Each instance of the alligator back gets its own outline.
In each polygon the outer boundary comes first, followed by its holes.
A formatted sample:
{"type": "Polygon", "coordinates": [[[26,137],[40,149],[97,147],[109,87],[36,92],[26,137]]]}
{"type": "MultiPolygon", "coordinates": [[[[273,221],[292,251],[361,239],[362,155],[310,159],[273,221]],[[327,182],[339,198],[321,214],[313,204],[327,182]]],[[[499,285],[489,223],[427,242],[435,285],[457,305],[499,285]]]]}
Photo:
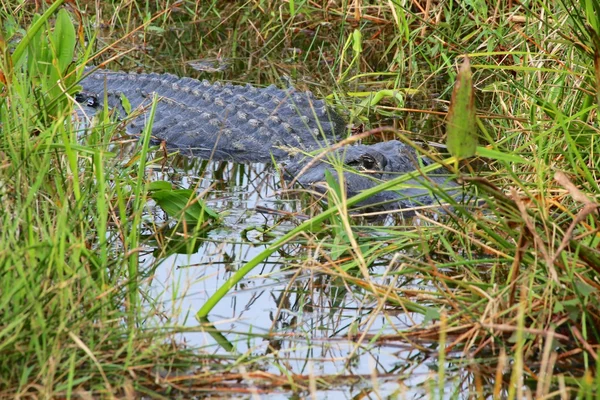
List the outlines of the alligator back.
{"type": "MultiPolygon", "coordinates": [[[[118,109],[121,118],[127,117],[122,101],[122,96],[126,97],[131,105],[132,114],[150,108],[154,92],[160,97],[151,134],[155,140],[165,141],[168,146],[199,157],[242,162],[269,162],[271,158],[284,159],[291,149],[314,150],[340,140],[346,135],[345,123],[339,115],[329,109],[322,100],[316,100],[311,92],[299,92],[292,88],[283,90],[272,85],[266,88],[257,88],[250,85],[242,86],[201,81],[190,78],[179,78],[170,74],[139,74],[116,72],[96,71],[85,77],[80,83],[84,90],[77,96],[86,114],[92,114],[103,107],[105,93],[110,108],[118,109]]],[[[141,112],[131,119],[126,127],[129,134],[140,134],[146,123],[149,113],[141,112]]]]}

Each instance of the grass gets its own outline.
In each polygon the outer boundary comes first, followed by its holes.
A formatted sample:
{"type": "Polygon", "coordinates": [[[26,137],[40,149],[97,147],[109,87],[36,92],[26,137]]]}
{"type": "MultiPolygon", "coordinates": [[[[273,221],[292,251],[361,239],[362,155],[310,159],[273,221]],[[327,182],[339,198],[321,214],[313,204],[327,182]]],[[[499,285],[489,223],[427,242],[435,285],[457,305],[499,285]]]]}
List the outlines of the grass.
{"type": "MultiPolygon", "coordinates": [[[[0,1],[0,90],[0,397],[137,396],[170,397],[222,391],[262,394],[282,389],[299,394],[323,390],[347,390],[352,381],[368,382],[367,396],[425,393],[435,397],[467,397],[466,390],[484,397],[590,397],[599,393],[600,381],[596,366],[600,336],[600,253],[598,249],[598,101],[599,7],[593,2],[428,2],[366,1],[312,2],[300,1],[184,2],[110,2],[97,11],[89,1],[67,6],[0,1]],[[157,165],[176,166],[176,160],[148,150],[148,140],[141,140],[133,152],[123,151],[119,125],[105,115],[104,122],[82,134],[71,119],[76,71],[71,60],[107,63],[112,69],[139,69],[261,85],[280,82],[287,75],[296,86],[325,96],[358,127],[392,126],[410,140],[445,142],[444,118],[462,55],[470,56],[478,110],[480,157],[462,163],[459,180],[483,202],[476,208],[457,204],[443,216],[418,210],[418,223],[402,221],[400,216],[388,225],[375,225],[351,218],[346,208],[358,200],[331,196],[328,208],[269,243],[263,252],[230,275],[235,283],[274,252],[289,252],[294,244],[303,249],[289,262],[292,275],[276,303],[278,316],[296,308],[297,322],[265,332],[237,332],[239,343],[224,334],[222,347],[263,338],[282,342],[265,355],[255,351],[229,353],[215,347],[187,348],[179,335],[211,326],[183,326],[174,315],[165,315],[159,301],[150,295],[154,275],[170,251],[161,223],[149,217],[148,170],[157,165]],[[409,345],[419,359],[433,353],[435,369],[416,387],[385,389],[389,377],[410,385],[414,360],[400,360],[396,369],[371,368],[370,374],[319,375],[291,367],[286,357],[303,346],[314,352],[320,329],[332,340],[351,339],[352,348],[344,355],[347,371],[370,349],[409,345]],[[330,325],[307,323],[300,311],[309,307],[333,315],[330,325]],[[187,63],[199,59],[231,66],[210,74],[196,71],[187,63]],[[154,250],[159,256],[149,265],[140,263],[140,257],[154,250]],[[416,320],[407,328],[397,323],[397,313],[416,320]],[[286,335],[301,331],[307,342],[286,341],[286,335]],[[347,318],[343,310],[351,305],[360,311],[347,318]],[[264,366],[269,362],[277,366],[278,374],[264,366]],[[65,78],[63,87],[56,85],[56,77],[65,78]]],[[[196,306],[206,318],[219,297],[196,306]]],[[[175,234],[202,243],[197,229],[175,234]]]]}

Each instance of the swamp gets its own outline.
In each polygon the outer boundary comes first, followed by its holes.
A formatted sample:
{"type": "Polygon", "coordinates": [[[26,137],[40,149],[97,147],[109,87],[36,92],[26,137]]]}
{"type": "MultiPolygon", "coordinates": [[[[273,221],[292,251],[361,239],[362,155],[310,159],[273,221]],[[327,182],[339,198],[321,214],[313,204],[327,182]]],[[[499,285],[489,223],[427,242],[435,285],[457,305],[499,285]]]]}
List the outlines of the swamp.
{"type": "MultiPolygon", "coordinates": [[[[507,399],[596,398],[600,395],[600,279],[600,140],[600,2],[592,0],[471,1],[433,0],[190,0],[34,1],[0,0],[0,398],[435,399],[503,398],[507,399]],[[282,148],[265,142],[263,153],[247,159],[191,155],[168,140],[165,112],[186,127],[198,120],[172,112],[177,106],[204,116],[202,107],[136,88],[149,101],[142,107],[106,79],[94,98],[88,96],[89,76],[100,71],[125,71],[132,81],[149,76],[207,86],[224,95],[216,100],[237,107],[226,93],[240,89],[280,95],[281,104],[300,93],[310,104],[293,119],[317,124],[316,137],[337,122],[341,136],[317,149],[296,149],[304,167],[289,176],[291,161],[273,155],[282,148]],[[380,149],[393,141],[407,151],[396,155],[348,157],[356,149],[380,149]],[[418,192],[418,201],[391,201],[383,206],[372,200],[418,192]],[[409,160],[410,170],[389,170],[396,156],[409,160]],[[301,180],[311,168],[322,168],[312,187],[301,180]],[[144,121],[133,135],[131,121],[144,121]],[[312,106],[324,100],[323,113],[312,106]],[[351,190],[354,181],[365,190],[351,190]]],[[[279,118],[283,108],[274,107],[267,118],[249,120],[257,127],[279,118]]],[[[237,138],[256,142],[259,129],[236,132],[237,138]]],[[[296,140],[294,127],[280,123],[290,134],[285,140],[296,140]]]]}

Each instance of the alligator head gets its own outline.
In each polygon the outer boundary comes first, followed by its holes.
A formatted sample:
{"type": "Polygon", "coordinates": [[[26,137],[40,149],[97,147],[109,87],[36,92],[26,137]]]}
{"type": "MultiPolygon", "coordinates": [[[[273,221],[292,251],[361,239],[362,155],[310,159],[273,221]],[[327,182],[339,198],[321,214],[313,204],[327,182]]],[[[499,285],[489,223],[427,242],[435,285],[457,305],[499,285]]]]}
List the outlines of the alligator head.
{"type": "MultiPolygon", "coordinates": [[[[373,187],[384,181],[392,179],[406,173],[418,170],[419,166],[427,166],[433,162],[425,157],[418,157],[414,148],[396,140],[369,145],[357,145],[341,148],[314,162],[308,157],[296,160],[286,166],[285,170],[288,178],[293,179],[303,187],[312,188],[322,194],[327,190],[326,175],[327,171],[335,177],[342,171],[345,190],[348,198],[373,187]]],[[[455,193],[459,187],[444,174],[442,169],[438,169],[433,173],[404,182],[398,190],[391,190],[380,192],[357,205],[361,207],[390,209],[399,207],[403,208],[414,207],[431,204],[434,199],[430,191],[423,184],[426,180],[427,186],[438,186],[455,193]]]]}

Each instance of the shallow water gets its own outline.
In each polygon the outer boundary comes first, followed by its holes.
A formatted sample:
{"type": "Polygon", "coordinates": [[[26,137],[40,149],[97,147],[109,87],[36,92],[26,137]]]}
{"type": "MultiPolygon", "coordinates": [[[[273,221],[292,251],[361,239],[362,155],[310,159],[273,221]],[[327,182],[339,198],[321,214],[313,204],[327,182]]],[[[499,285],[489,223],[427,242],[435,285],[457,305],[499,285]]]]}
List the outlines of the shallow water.
{"type": "MultiPolygon", "coordinates": [[[[314,248],[292,243],[283,247],[285,254],[275,253],[255,269],[214,308],[209,319],[234,346],[235,354],[245,354],[248,358],[265,357],[265,362],[258,362],[266,373],[281,374],[282,367],[289,374],[324,376],[354,377],[353,382],[341,382],[334,391],[319,391],[319,398],[347,398],[361,390],[376,390],[381,395],[391,395],[396,391],[412,393],[409,397],[419,397],[425,388],[435,384],[436,372],[429,365],[438,365],[431,353],[420,350],[408,341],[396,340],[379,342],[373,339],[380,335],[392,335],[423,323],[423,316],[392,309],[374,312],[378,305],[353,292],[356,288],[324,274],[305,261],[313,256],[314,248]],[[367,335],[365,340],[357,340],[357,334],[367,335]]],[[[292,215],[302,209],[300,200],[283,196],[279,187],[280,177],[275,169],[261,165],[240,165],[232,163],[209,163],[180,158],[177,167],[153,170],[153,180],[171,180],[177,186],[196,189],[200,193],[208,189],[206,202],[223,216],[222,224],[209,231],[195,253],[172,255],[162,260],[155,271],[149,292],[155,304],[161,304],[163,318],[157,320],[162,324],[182,324],[194,331],[178,335],[179,340],[204,352],[227,354],[210,335],[198,328],[195,314],[209,297],[230,277],[231,273],[260,253],[266,246],[262,234],[250,228],[263,226],[275,227],[272,232],[277,238],[297,226],[294,219],[282,219],[281,215],[292,215]],[[279,214],[256,211],[260,208],[279,210],[279,214]]],[[[390,260],[383,261],[369,271],[373,276],[384,275],[390,260]]],[[[289,393],[270,393],[269,398],[288,398],[289,393]]],[[[376,283],[391,283],[391,278],[373,278],[376,283]]],[[[147,265],[158,261],[147,255],[142,261],[147,265]]],[[[384,220],[377,223],[392,224],[384,220]]]]}

